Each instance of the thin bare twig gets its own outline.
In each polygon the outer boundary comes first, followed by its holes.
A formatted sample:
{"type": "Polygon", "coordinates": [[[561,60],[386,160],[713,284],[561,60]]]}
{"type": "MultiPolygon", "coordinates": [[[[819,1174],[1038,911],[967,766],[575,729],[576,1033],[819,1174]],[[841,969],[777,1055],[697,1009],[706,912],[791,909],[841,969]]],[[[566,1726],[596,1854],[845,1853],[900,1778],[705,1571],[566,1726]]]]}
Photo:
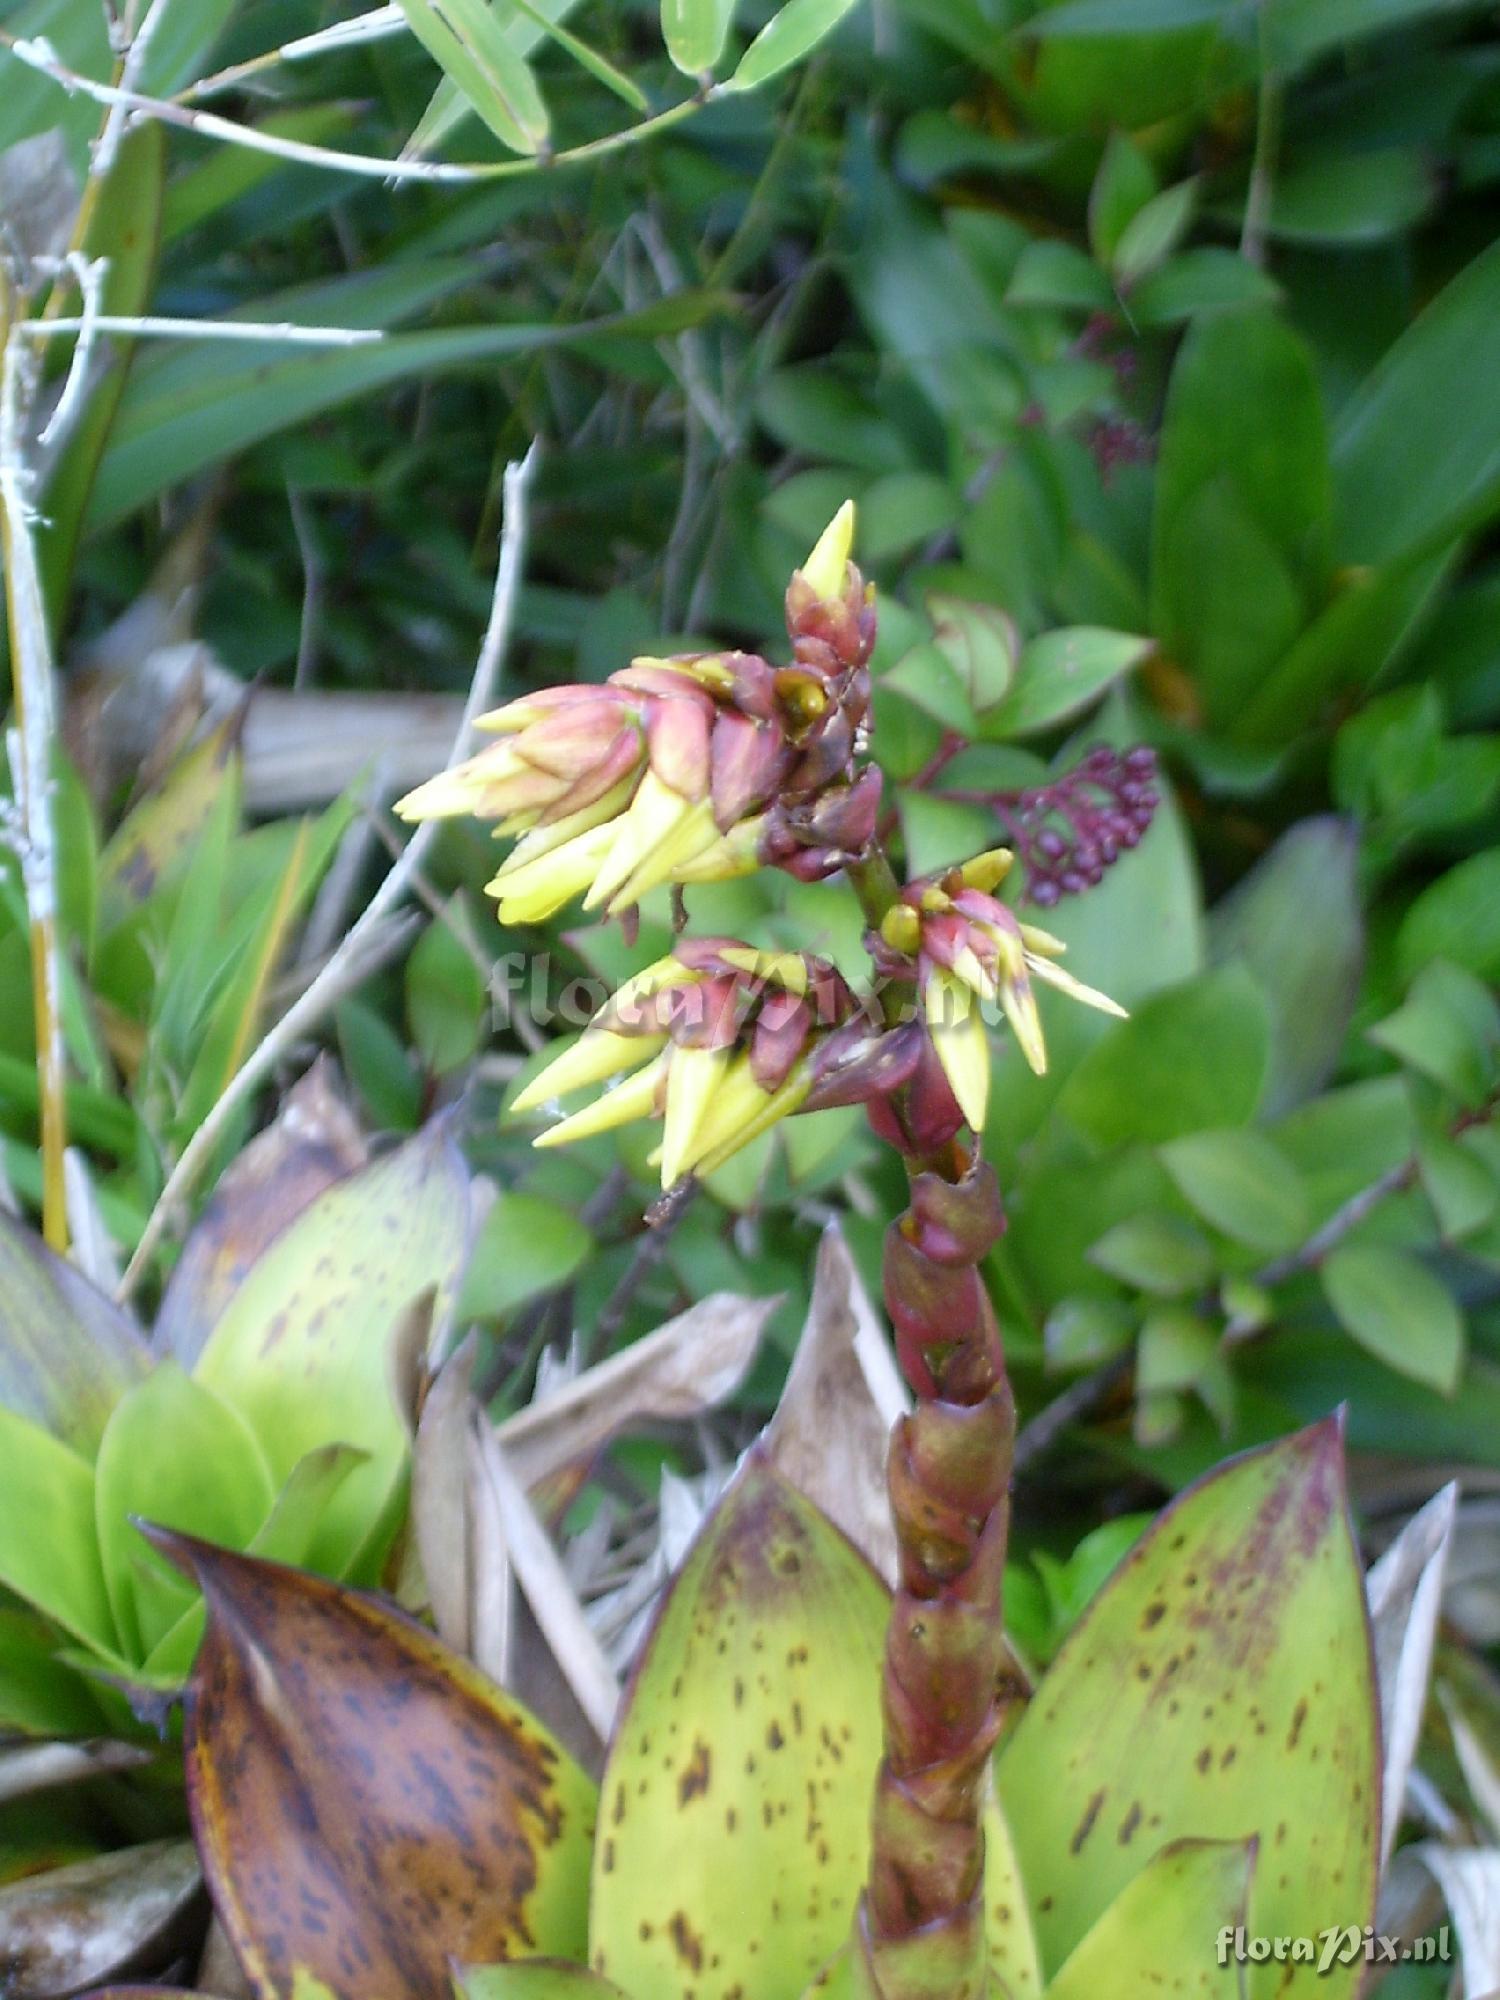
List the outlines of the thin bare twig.
{"type": "Polygon", "coordinates": [[[293,40],[192,83],[175,95],[174,101],[184,103],[242,87],[250,78],[280,63],[297,63],[331,51],[341,51],[406,32],[406,20],[398,4],[376,8],[356,17],[293,40]]]}
{"type": "Polygon", "coordinates": [[[0,43],[18,60],[52,79],[70,94],[82,94],[102,104],[253,151],[331,171],[360,175],[389,183],[466,184],[502,179],[601,157],[623,149],[695,115],[714,94],[707,91],[613,133],[549,155],[538,154],[500,162],[460,163],[376,158],[288,139],[180,104],[88,78],[68,68],[45,38],[16,37],[0,30],[0,43]]]}
{"type": "Polygon", "coordinates": [[[26,321],[18,330],[28,338],[39,341],[58,335],[76,333],[86,337],[113,334],[137,338],[159,338],[245,342],[267,342],[320,347],[348,347],[378,343],[386,337],[382,329],[305,326],[289,322],[260,322],[95,314],[26,321]]]}
{"type": "MultiPolygon", "coordinates": [[[[287,1049],[322,1020],[331,1004],[346,988],[346,967],[360,956],[372,933],[409,888],[440,823],[431,821],[421,824],[337,950],[303,994],[273,1026],[231,1080],[176,1162],[121,1282],[119,1296],[126,1299],[136,1287],[177,1209],[213,1154],[231,1117],[272,1071],[287,1049]]],[[[526,533],[527,495],[538,452],[533,444],[523,459],[508,466],[504,477],[504,522],[490,614],[462,719],[448,762],[457,763],[467,750],[475,718],[489,705],[508,645],[519,588],[526,533]]]]}
{"type": "Polygon", "coordinates": [[[68,1221],[65,1158],[67,1144],[57,922],[57,889],[50,764],[53,735],[53,665],[49,630],[34,540],[29,474],[24,455],[25,427],[36,389],[36,351],[16,336],[25,309],[23,299],[0,273],[0,323],[7,329],[0,366],[0,548],[3,552],[16,722],[9,744],[18,809],[15,843],[27,903],[40,1106],[44,1238],[59,1254],[68,1248],[68,1221]]]}
{"type": "MultiPolygon", "coordinates": [[[[97,338],[102,329],[99,306],[109,261],[103,257],[89,260],[79,251],[72,251],[64,262],[77,279],[80,295],[80,315],[76,320],[51,322],[51,328],[77,332],[78,336],[61,392],[51,414],[38,436],[38,446],[45,449],[69,433],[88,395],[97,338]]],[[[46,323],[21,321],[14,331],[31,335],[35,327],[45,327],[46,323]]]]}

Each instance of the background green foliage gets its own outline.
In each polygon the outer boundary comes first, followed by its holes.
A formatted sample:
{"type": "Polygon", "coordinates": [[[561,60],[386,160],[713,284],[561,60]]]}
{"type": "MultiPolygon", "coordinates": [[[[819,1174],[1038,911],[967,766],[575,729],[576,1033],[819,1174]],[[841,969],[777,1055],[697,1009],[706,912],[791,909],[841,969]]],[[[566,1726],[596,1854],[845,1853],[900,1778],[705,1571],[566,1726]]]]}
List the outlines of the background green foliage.
{"type": "MultiPolygon", "coordinates": [[[[1049,1011],[1050,1075],[1036,1082],[1009,1050],[997,1070],[992,1132],[1012,1225],[992,1272],[1026,1417],[1085,1385],[1023,1452],[1022,1521],[1044,1564],[1015,1597],[1041,1656],[1102,1558],[1056,1563],[1104,1513],[1149,1505],[1218,1456],[1347,1402],[1356,1454],[1500,1467],[1500,1006],[1500,584],[1490,531],[1500,504],[1500,56],[1480,9],[1421,1],[875,0],[765,90],[724,95],[639,146],[474,187],[386,186],[146,130],[131,137],[97,229],[117,234],[116,309],[387,327],[381,346],[316,352],[198,345],[124,348],[48,491],[46,548],[65,653],[85,665],[190,527],[204,549],[195,631],[237,676],[356,692],[464,689],[486,612],[503,462],[543,439],[510,687],[606,674],[642,646],[773,641],[785,574],[847,492],[861,502],[859,557],[882,592],[876,743],[908,861],[927,869],[1004,836],[985,794],[1036,786],[1093,741],[1154,744],[1170,781],[1154,830],[1094,891],[1046,913],[1081,974],[1132,1008],[1128,1024],[1049,1011]]],[[[870,1273],[897,1184],[855,1113],[798,1120],[723,1171],[643,1264],[648,1139],[633,1133],[539,1159],[502,1104],[532,1052],[515,1022],[490,1035],[489,961],[549,950],[553,996],[577,973],[612,978],[663,947],[670,909],[648,906],[635,948],[606,926],[499,934],[481,892],[493,855],[482,829],[453,828],[431,873],[441,916],[342,1007],[331,1037],[372,1123],[401,1131],[455,1100],[469,1158],[498,1182],[463,1305],[490,1336],[490,1386],[524,1401],[542,1343],[577,1326],[599,1348],[715,1287],[783,1292],[782,1347],[798,1325],[818,1229],[836,1212],[870,1273]]],[[[170,1164],[275,1002],[269,983],[355,808],[245,828],[222,744],[130,808],[64,782],[73,1112],[112,1234],[128,1252],[170,1164]]],[[[418,126],[454,159],[536,144],[529,70],[510,70],[511,111],[486,132],[409,36],[262,71],[217,106],[287,136],[393,158],[418,126]]],[[[559,8],[596,60],[526,31],[559,150],[628,123],[619,77],[655,111],[686,98],[651,6],[559,8]]],[[[162,93],[327,24],[333,10],[301,0],[175,8],[145,82],[162,93]]],[[[22,907],[12,885],[0,905],[0,1118],[7,1175],[25,1200],[38,1185],[22,907]]],[[[691,894],[694,925],[854,957],[858,941],[833,891],[761,879],[691,894]]],[[[5,61],[0,146],[61,121],[81,164],[97,109],[5,61]]],[[[96,75],[109,61],[97,19],[69,0],[0,9],[96,75]]],[[[768,8],[743,7],[717,73],[728,75],[768,8]]],[[[745,1392],[752,1415],[775,1393],[774,1354],[745,1392]]]]}

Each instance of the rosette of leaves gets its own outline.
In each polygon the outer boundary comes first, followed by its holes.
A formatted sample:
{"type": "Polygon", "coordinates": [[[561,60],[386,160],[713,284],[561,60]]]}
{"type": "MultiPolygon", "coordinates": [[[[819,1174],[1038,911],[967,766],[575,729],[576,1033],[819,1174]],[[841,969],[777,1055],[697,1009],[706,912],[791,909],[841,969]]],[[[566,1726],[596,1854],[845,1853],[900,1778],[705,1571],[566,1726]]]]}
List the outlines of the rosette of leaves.
{"type": "MultiPolygon", "coordinates": [[[[257,1999],[413,2000],[454,1987],[463,2000],[553,2000],[611,1994],[654,2000],[876,1995],[861,1947],[860,1897],[869,1858],[868,1806],[882,1747],[878,1676],[890,1596],[884,1579],[759,1444],[707,1520],[658,1610],[618,1718],[598,1794],[529,1717],[425,1631],[377,1599],[278,1565],[161,1531],[150,1538],[206,1591],[211,1616],[186,1699],[186,1750],[195,1836],[219,1914],[257,1999]]],[[[1289,1936],[1373,1918],[1381,1833],[1380,1727],[1363,1581],[1346,1509],[1339,1427],[1332,1419],[1220,1468],[1176,1500],[1104,1585],[1008,1731],[996,1756],[985,1895],[991,1992],[1008,2000],[1064,2000],[1188,1977],[1205,1993],[1355,1993],[1363,1968],[1219,1965],[1220,1931],[1289,1936]]],[[[936,1965],[927,1990],[949,1992],[936,1965]]]]}
{"type": "Polygon", "coordinates": [[[397,1149],[374,1159],[317,1070],[291,1096],[284,1117],[241,1156],[188,1238],[149,1340],[118,1306],[9,1217],[0,1220],[0,1730],[23,1739],[134,1736],[188,1671],[203,1630],[199,1592],[144,1544],[131,1523],[140,1515],[341,1577],[374,1580],[401,1519],[409,1435],[399,1393],[460,1279],[469,1242],[467,1170],[444,1124],[435,1123],[397,1149]]]}

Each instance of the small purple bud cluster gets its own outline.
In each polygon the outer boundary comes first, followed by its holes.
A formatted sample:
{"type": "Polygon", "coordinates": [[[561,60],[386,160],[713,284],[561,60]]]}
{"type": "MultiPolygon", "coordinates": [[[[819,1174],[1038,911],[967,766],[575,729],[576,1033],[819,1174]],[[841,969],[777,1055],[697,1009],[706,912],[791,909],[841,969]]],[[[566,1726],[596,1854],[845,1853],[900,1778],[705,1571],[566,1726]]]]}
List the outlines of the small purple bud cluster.
{"type": "Polygon", "coordinates": [[[1142,745],[1122,753],[1106,745],[1092,749],[1080,764],[1058,780],[1033,790],[997,796],[994,804],[1008,827],[1010,841],[1027,873],[1026,899],[1044,909],[1100,883],[1105,871],[1123,851],[1136,847],[1149,827],[1159,800],[1156,752],[1142,745]]]}

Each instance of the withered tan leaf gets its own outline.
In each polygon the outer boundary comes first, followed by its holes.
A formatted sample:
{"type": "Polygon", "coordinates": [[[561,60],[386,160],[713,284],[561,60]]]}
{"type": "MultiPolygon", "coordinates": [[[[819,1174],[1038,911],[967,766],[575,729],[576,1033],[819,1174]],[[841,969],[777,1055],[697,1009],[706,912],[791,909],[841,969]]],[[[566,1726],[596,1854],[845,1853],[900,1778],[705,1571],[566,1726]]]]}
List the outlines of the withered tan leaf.
{"type": "Polygon", "coordinates": [[[885,1333],[858,1275],[841,1231],[834,1223],[823,1233],[809,1313],[778,1408],[764,1434],[770,1462],[842,1529],[888,1582],[895,1582],[896,1543],[887,1493],[885,1472],[891,1425],[908,1404],[885,1333]]]}
{"type": "Polygon", "coordinates": [[[129,1967],[168,1931],[200,1889],[200,1871],[192,1842],[172,1839],[125,1848],[0,1887],[0,1988],[10,2000],[48,2000],[82,1991],[129,1967]]]}
{"type": "Polygon", "coordinates": [[[1428,1692],[1448,1555],[1452,1539],[1458,1488],[1449,1484],[1409,1521],[1398,1539],[1370,1570],[1366,1583],[1381,1713],[1384,1765],[1382,1783],[1382,1864],[1388,1862],[1399,1828],[1406,1785],[1417,1748],[1428,1692]]]}

